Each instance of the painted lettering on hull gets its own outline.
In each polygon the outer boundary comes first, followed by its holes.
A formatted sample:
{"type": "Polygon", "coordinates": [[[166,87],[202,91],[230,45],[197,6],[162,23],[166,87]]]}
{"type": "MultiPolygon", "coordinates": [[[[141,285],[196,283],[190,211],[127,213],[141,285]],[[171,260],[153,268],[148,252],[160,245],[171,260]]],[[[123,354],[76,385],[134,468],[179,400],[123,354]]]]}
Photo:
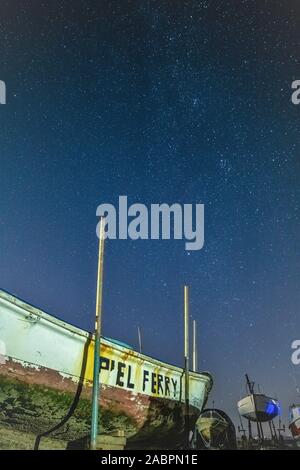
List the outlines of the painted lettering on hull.
{"type": "Polygon", "coordinates": [[[140,365],[132,363],[128,363],[111,359],[107,357],[101,356],[100,360],[101,378],[101,383],[107,384],[109,378],[109,385],[114,385],[123,388],[138,392],[142,392],[148,395],[160,396],[166,398],[170,398],[174,399],[179,398],[180,386],[178,378],[159,372],[154,371],[140,365]]]}

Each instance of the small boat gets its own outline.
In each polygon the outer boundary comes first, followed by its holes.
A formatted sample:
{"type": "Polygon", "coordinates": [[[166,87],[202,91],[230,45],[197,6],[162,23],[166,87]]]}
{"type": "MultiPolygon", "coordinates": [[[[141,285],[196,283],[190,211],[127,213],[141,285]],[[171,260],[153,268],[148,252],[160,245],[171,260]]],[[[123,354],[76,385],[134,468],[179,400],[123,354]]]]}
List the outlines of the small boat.
{"type": "Polygon", "coordinates": [[[222,410],[214,409],[204,409],[201,413],[196,423],[197,439],[197,448],[218,449],[236,449],[236,434],[234,425],[228,415],[225,414],[222,410]]]}
{"type": "Polygon", "coordinates": [[[238,402],[238,410],[240,415],[252,421],[257,422],[267,422],[273,419],[278,416],[280,409],[279,403],[276,399],[269,397],[263,394],[256,393],[247,396],[242,399],[238,402]]]}
{"type": "Polygon", "coordinates": [[[289,411],[290,415],[290,419],[289,428],[294,439],[299,440],[300,438],[300,404],[295,404],[290,407],[289,411]]]}
{"type": "Polygon", "coordinates": [[[279,415],[280,411],[280,406],[278,400],[267,396],[261,393],[255,393],[254,388],[254,382],[250,382],[248,375],[245,375],[246,379],[247,387],[249,394],[245,397],[240,400],[237,404],[239,415],[251,421],[261,423],[265,422],[269,422],[279,415]]]}
{"type": "MultiPolygon", "coordinates": [[[[36,447],[46,435],[51,440],[49,447],[55,446],[55,439],[64,445],[87,437],[90,432],[94,350],[94,338],[92,334],[58,319],[0,289],[0,449],[2,436],[11,431],[10,448],[18,448],[32,445],[32,437],[36,447]]],[[[102,337],[100,359],[100,426],[101,434],[123,433],[127,439],[128,448],[174,448],[184,442],[186,415],[184,369],[163,362],[135,351],[126,344],[102,337]]],[[[192,429],[205,404],[212,386],[212,376],[205,372],[199,373],[189,372],[189,421],[192,429]]]]}

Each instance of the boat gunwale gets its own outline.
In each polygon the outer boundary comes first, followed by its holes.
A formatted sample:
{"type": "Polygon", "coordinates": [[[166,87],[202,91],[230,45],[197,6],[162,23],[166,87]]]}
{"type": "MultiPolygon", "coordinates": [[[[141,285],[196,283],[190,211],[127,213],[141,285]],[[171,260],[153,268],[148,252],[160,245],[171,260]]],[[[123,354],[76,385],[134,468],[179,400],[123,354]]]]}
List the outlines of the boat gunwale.
{"type": "MultiPolygon", "coordinates": [[[[0,299],[10,303],[21,309],[25,310],[30,313],[36,315],[41,318],[72,333],[86,338],[90,338],[94,339],[94,333],[89,332],[78,327],[70,323],[65,322],[53,315],[48,313],[37,307],[30,304],[22,299],[16,297],[3,289],[0,289],[0,299]]],[[[123,352],[125,349],[128,354],[140,358],[141,360],[148,361],[166,368],[170,368],[182,374],[184,369],[178,366],[164,362],[156,358],[138,352],[133,349],[127,348],[116,343],[114,341],[102,336],[101,340],[113,348],[123,352]]],[[[211,390],[213,384],[213,379],[210,373],[205,371],[198,372],[190,371],[189,375],[196,379],[209,379],[207,384],[211,390]]]]}
{"type": "Polygon", "coordinates": [[[272,400],[278,403],[279,403],[279,400],[263,393],[254,393],[245,396],[240,399],[237,403],[238,404],[243,401],[250,397],[264,397],[270,400],[272,400]]]}

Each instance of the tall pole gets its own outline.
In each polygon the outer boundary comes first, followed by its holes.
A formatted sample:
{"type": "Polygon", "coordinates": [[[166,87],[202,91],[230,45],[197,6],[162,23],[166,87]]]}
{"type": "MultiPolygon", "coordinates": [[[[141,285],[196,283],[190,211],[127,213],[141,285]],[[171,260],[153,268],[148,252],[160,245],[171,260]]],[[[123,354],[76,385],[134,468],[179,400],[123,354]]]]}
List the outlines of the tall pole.
{"type": "Polygon", "coordinates": [[[142,337],[140,328],[138,325],[138,334],[139,346],[139,350],[141,354],[142,352],[142,337]]]}
{"type": "Polygon", "coordinates": [[[100,387],[100,346],[101,338],[102,316],[102,303],[103,281],[103,272],[104,250],[104,234],[105,220],[102,216],[100,220],[99,241],[98,261],[97,280],[96,303],[95,335],[94,352],[93,386],[92,401],[92,418],[91,425],[90,446],[91,450],[96,450],[96,445],[98,432],[100,387]]]}
{"type": "Polygon", "coordinates": [[[197,372],[197,366],[198,368],[197,359],[198,359],[197,354],[197,327],[196,320],[193,320],[193,365],[193,371],[196,372],[197,372]]]}
{"type": "MultiPolygon", "coordinates": [[[[250,382],[250,380],[248,374],[245,374],[247,386],[248,386],[249,393],[253,396],[255,412],[256,415],[256,404],[254,396],[254,382],[250,382]]],[[[251,449],[252,445],[252,437],[253,439],[252,430],[252,424],[250,420],[248,420],[248,424],[249,440],[249,446],[251,449]]]]}
{"type": "Polygon", "coordinates": [[[184,286],[184,348],[185,370],[185,419],[186,437],[186,441],[187,449],[189,446],[189,291],[188,286],[184,286]]]}

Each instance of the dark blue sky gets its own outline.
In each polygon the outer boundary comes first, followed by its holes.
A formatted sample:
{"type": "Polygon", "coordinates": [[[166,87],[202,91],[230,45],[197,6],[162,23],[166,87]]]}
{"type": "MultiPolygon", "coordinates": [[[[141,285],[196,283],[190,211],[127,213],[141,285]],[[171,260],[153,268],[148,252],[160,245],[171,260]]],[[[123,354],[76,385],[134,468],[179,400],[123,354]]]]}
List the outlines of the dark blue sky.
{"type": "Polygon", "coordinates": [[[299,247],[300,108],[291,103],[291,82],[300,78],[300,9],[298,1],[145,1],[33,1],[2,0],[0,6],[0,78],[7,84],[7,105],[0,107],[0,287],[57,316],[87,329],[93,329],[97,256],[96,209],[101,202],[116,203],[119,195],[127,195],[130,203],[205,203],[205,247],[199,252],[185,252],[183,241],[108,241],[105,255],[104,334],[137,345],[137,324],[142,327],[145,353],[182,365],[183,344],[182,317],[184,283],[190,284],[191,292],[191,314],[198,320],[200,365],[214,374],[215,386],[212,394],[215,404],[236,417],[236,402],[244,392],[244,373],[248,372],[267,393],[277,394],[283,402],[283,415],[287,418],[287,406],[296,399],[295,381],[300,381],[300,369],[291,365],[291,341],[300,338],[299,247]]]}

